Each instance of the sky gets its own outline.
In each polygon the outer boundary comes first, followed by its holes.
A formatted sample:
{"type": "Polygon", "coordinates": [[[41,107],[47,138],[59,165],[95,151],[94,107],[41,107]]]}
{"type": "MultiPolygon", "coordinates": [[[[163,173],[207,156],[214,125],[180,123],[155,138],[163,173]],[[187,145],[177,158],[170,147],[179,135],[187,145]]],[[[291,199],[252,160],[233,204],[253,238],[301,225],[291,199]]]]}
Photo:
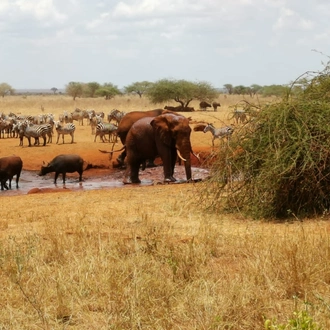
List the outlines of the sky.
{"type": "Polygon", "coordinates": [[[156,82],[161,79],[182,79],[194,82],[206,81],[216,88],[221,88],[226,84],[250,86],[255,85],[289,84],[307,71],[322,71],[330,56],[330,0],[121,0],[0,0],[0,82],[9,83],[13,89],[64,88],[70,81],[83,82],[113,83],[121,88],[138,81],[156,82]]]}

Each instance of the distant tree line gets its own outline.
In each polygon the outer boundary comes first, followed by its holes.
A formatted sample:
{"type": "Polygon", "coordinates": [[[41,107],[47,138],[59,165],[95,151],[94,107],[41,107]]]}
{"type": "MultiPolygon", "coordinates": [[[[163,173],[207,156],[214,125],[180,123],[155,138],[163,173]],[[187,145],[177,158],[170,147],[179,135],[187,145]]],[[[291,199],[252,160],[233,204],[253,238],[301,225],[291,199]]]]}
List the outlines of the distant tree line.
{"type": "MultiPolygon", "coordinates": [[[[101,84],[97,82],[91,82],[85,83],[72,81],[67,84],[65,88],[65,93],[74,99],[82,97],[104,97],[107,101],[113,98],[117,95],[136,93],[140,98],[144,95],[149,98],[152,103],[161,103],[173,101],[178,103],[178,106],[187,107],[192,100],[206,101],[210,102],[216,98],[221,92],[207,82],[193,82],[185,80],[180,80],[162,79],[155,82],[143,81],[133,83],[124,87],[122,90],[112,83],[107,83],[101,84]]],[[[257,94],[261,96],[282,96],[291,91],[289,86],[285,85],[276,85],[262,86],[255,84],[247,87],[242,85],[234,86],[231,84],[224,84],[222,92],[230,95],[248,95],[253,97],[257,94]]],[[[4,97],[6,95],[14,94],[15,90],[7,83],[0,83],[0,96],[4,97]]],[[[55,87],[51,87],[49,93],[57,94],[59,90],[55,87]]],[[[295,84],[295,93],[303,89],[303,83],[298,88],[295,84]]]]}
{"type": "Polygon", "coordinates": [[[71,82],[67,85],[65,90],[67,95],[70,95],[74,100],[78,97],[104,97],[107,101],[118,95],[134,93],[142,97],[144,94],[152,103],[177,102],[179,107],[187,108],[190,102],[195,99],[198,100],[212,101],[219,95],[219,91],[210,84],[206,82],[192,82],[184,80],[178,80],[162,79],[154,83],[146,81],[136,82],[124,87],[122,91],[115,85],[111,83],[108,83],[101,85],[96,82],[85,83],[75,82],[71,82]]]}
{"type": "MultiPolygon", "coordinates": [[[[287,94],[290,90],[290,86],[286,85],[275,85],[262,86],[255,84],[252,85],[248,87],[242,85],[234,86],[230,84],[226,84],[224,85],[224,89],[228,95],[248,95],[252,97],[256,95],[257,94],[264,97],[269,96],[283,96],[287,94]]],[[[297,92],[301,89],[302,91],[302,85],[299,89],[296,85],[295,87],[295,91],[297,92]]]]}

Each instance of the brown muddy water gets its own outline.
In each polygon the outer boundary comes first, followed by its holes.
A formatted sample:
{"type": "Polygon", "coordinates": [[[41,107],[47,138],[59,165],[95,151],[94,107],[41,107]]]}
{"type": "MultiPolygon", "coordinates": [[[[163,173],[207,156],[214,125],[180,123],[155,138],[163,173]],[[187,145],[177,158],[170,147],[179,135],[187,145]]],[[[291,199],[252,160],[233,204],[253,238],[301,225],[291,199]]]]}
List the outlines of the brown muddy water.
{"type": "MultiPolygon", "coordinates": [[[[68,191],[81,191],[107,189],[120,188],[128,186],[132,187],[132,185],[126,185],[122,183],[124,172],[125,170],[110,171],[105,169],[92,176],[88,175],[84,176],[89,170],[85,171],[83,175],[83,182],[79,182],[78,177],[78,173],[67,173],[65,186],[63,183],[61,173],[57,180],[57,185],[54,184],[54,173],[47,174],[46,176],[38,176],[38,171],[29,171],[23,170],[19,182],[19,189],[16,189],[16,177],[13,178],[12,183],[12,189],[8,190],[0,191],[0,196],[13,196],[22,195],[30,193],[68,191]]],[[[159,184],[163,183],[163,166],[158,166],[153,168],[147,168],[139,174],[141,183],[133,186],[145,186],[159,184]]],[[[193,182],[201,181],[205,179],[209,176],[209,170],[196,167],[192,167],[193,182]]],[[[174,184],[185,183],[185,172],[183,166],[176,166],[174,176],[177,180],[174,184]]]]}

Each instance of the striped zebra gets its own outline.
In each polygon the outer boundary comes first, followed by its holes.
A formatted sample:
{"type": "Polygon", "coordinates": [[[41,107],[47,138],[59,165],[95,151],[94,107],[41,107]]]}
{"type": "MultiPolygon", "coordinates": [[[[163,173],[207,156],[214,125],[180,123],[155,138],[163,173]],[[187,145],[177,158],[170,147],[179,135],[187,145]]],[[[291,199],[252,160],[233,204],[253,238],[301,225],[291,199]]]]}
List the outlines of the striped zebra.
{"type": "MultiPolygon", "coordinates": [[[[46,128],[46,133],[48,137],[47,143],[52,143],[53,128],[53,124],[45,124],[47,123],[39,125],[42,126],[46,128]]],[[[39,145],[39,140],[38,143],[39,145]]]]}
{"type": "Polygon", "coordinates": [[[88,114],[87,110],[82,110],[78,108],[76,108],[72,113],[71,111],[72,120],[74,120],[78,121],[78,124],[83,125],[83,120],[84,118],[89,119],[89,112],[88,114]]]}
{"type": "Polygon", "coordinates": [[[215,138],[221,139],[225,137],[227,138],[227,142],[229,143],[229,140],[234,131],[233,127],[229,126],[222,127],[220,128],[216,128],[210,123],[204,128],[203,132],[205,133],[209,131],[212,133],[212,144],[214,148],[214,142],[215,138]]]}
{"type": "Polygon", "coordinates": [[[103,143],[104,141],[105,143],[104,137],[105,135],[109,135],[109,142],[114,142],[116,139],[116,132],[118,128],[117,126],[111,123],[98,123],[96,126],[96,130],[95,135],[94,142],[96,142],[96,137],[99,136],[103,143]],[[112,140],[111,138],[112,136],[112,140]]]}
{"type": "Polygon", "coordinates": [[[5,137],[5,133],[7,134],[7,138],[12,135],[12,130],[13,124],[12,120],[2,119],[1,117],[0,122],[0,139],[1,137],[3,138],[5,137]]]}
{"type": "Polygon", "coordinates": [[[101,116],[97,115],[93,116],[90,114],[91,118],[90,116],[90,123],[92,135],[96,133],[95,132],[96,127],[99,123],[103,123],[103,120],[101,116]]]}
{"type": "Polygon", "coordinates": [[[111,120],[114,120],[118,126],[118,124],[119,124],[121,120],[124,116],[126,113],[124,111],[120,111],[116,109],[114,109],[107,115],[107,119],[110,124],[111,120]]]}
{"type": "Polygon", "coordinates": [[[75,128],[76,130],[75,124],[71,123],[63,124],[62,125],[60,121],[55,121],[54,124],[55,124],[55,128],[57,132],[58,136],[57,137],[57,143],[56,141],[57,145],[59,140],[60,135],[62,135],[62,140],[64,145],[64,135],[70,135],[71,137],[71,143],[75,142],[74,141],[74,136],[75,128]]]}
{"type": "Polygon", "coordinates": [[[31,137],[35,138],[35,145],[39,145],[39,138],[42,137],[44,141],[43,146],[47,145],[46,144],[47,135],[49,134],[49,130],[52,126],[48,124],[40,125],[34,125],[32,124],[28,121],[24,121],[19,124],[19,128],[20,146],[23,146],[23,139],[24,135],[28,140],[29,144],[29,148],[31,145],[31,137]]]}

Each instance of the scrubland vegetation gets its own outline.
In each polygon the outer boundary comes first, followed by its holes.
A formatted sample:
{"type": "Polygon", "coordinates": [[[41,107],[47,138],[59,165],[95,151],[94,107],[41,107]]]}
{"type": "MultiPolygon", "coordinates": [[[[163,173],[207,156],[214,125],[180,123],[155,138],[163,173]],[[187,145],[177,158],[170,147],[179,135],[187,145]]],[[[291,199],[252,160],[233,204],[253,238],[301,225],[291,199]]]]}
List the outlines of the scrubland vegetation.
{"type": "MultiPolygon", "coordinates": [[[[328,211],[313,218],[292,217],[280,222],[263,218],[255,220],[241,212],[241,208],[206,208],[206,198],[202,204],[199,196],[215,197],[222,187],[223,181],[219,184],[208,182],[216,189],[207,193],[203,183],[141,187],[128,187],[94,191],[49,193],[9,197],[1,193],[0,246],[0,329],[278,329],[330,329],[330,228],[328,211]]],[[[109,101],[102,99],[73,99],[60,95],[48,96],[6,97],[0,101],[1,112],[39,113],[42,105],[45,112],[59,113],[79,107],[107,111],[117,108],[128,111],[155,108],[142,98],[121,96],[109,101]]],[[[193,120],[230,124],[232,110],[241,99],[237,96],[219,96],[221,107],[218,113],[208,112],[189,113],[193,120]]],[[[193,132],[193,146],[197,146],[206,134],[193,132]]],[[[211,151],[211,138],[207,137],[211,154],[216,157],[220,143],[211,151]]],[[[259,99],[262,104],[273,103],[273,99],[259,99]]],[[[41,148],[25,148],[24,152],[34,152],[41,148]]],[[[217,201],[225,202],[225,193],[217,201]]],[[[239,124],[234,130],[239,131],[244,127],[239,124]]],[[[0,148],[6,143],[1,139],[0,148]]],[[[249,97],[248,102],[257,100],[249,97]]]]}

